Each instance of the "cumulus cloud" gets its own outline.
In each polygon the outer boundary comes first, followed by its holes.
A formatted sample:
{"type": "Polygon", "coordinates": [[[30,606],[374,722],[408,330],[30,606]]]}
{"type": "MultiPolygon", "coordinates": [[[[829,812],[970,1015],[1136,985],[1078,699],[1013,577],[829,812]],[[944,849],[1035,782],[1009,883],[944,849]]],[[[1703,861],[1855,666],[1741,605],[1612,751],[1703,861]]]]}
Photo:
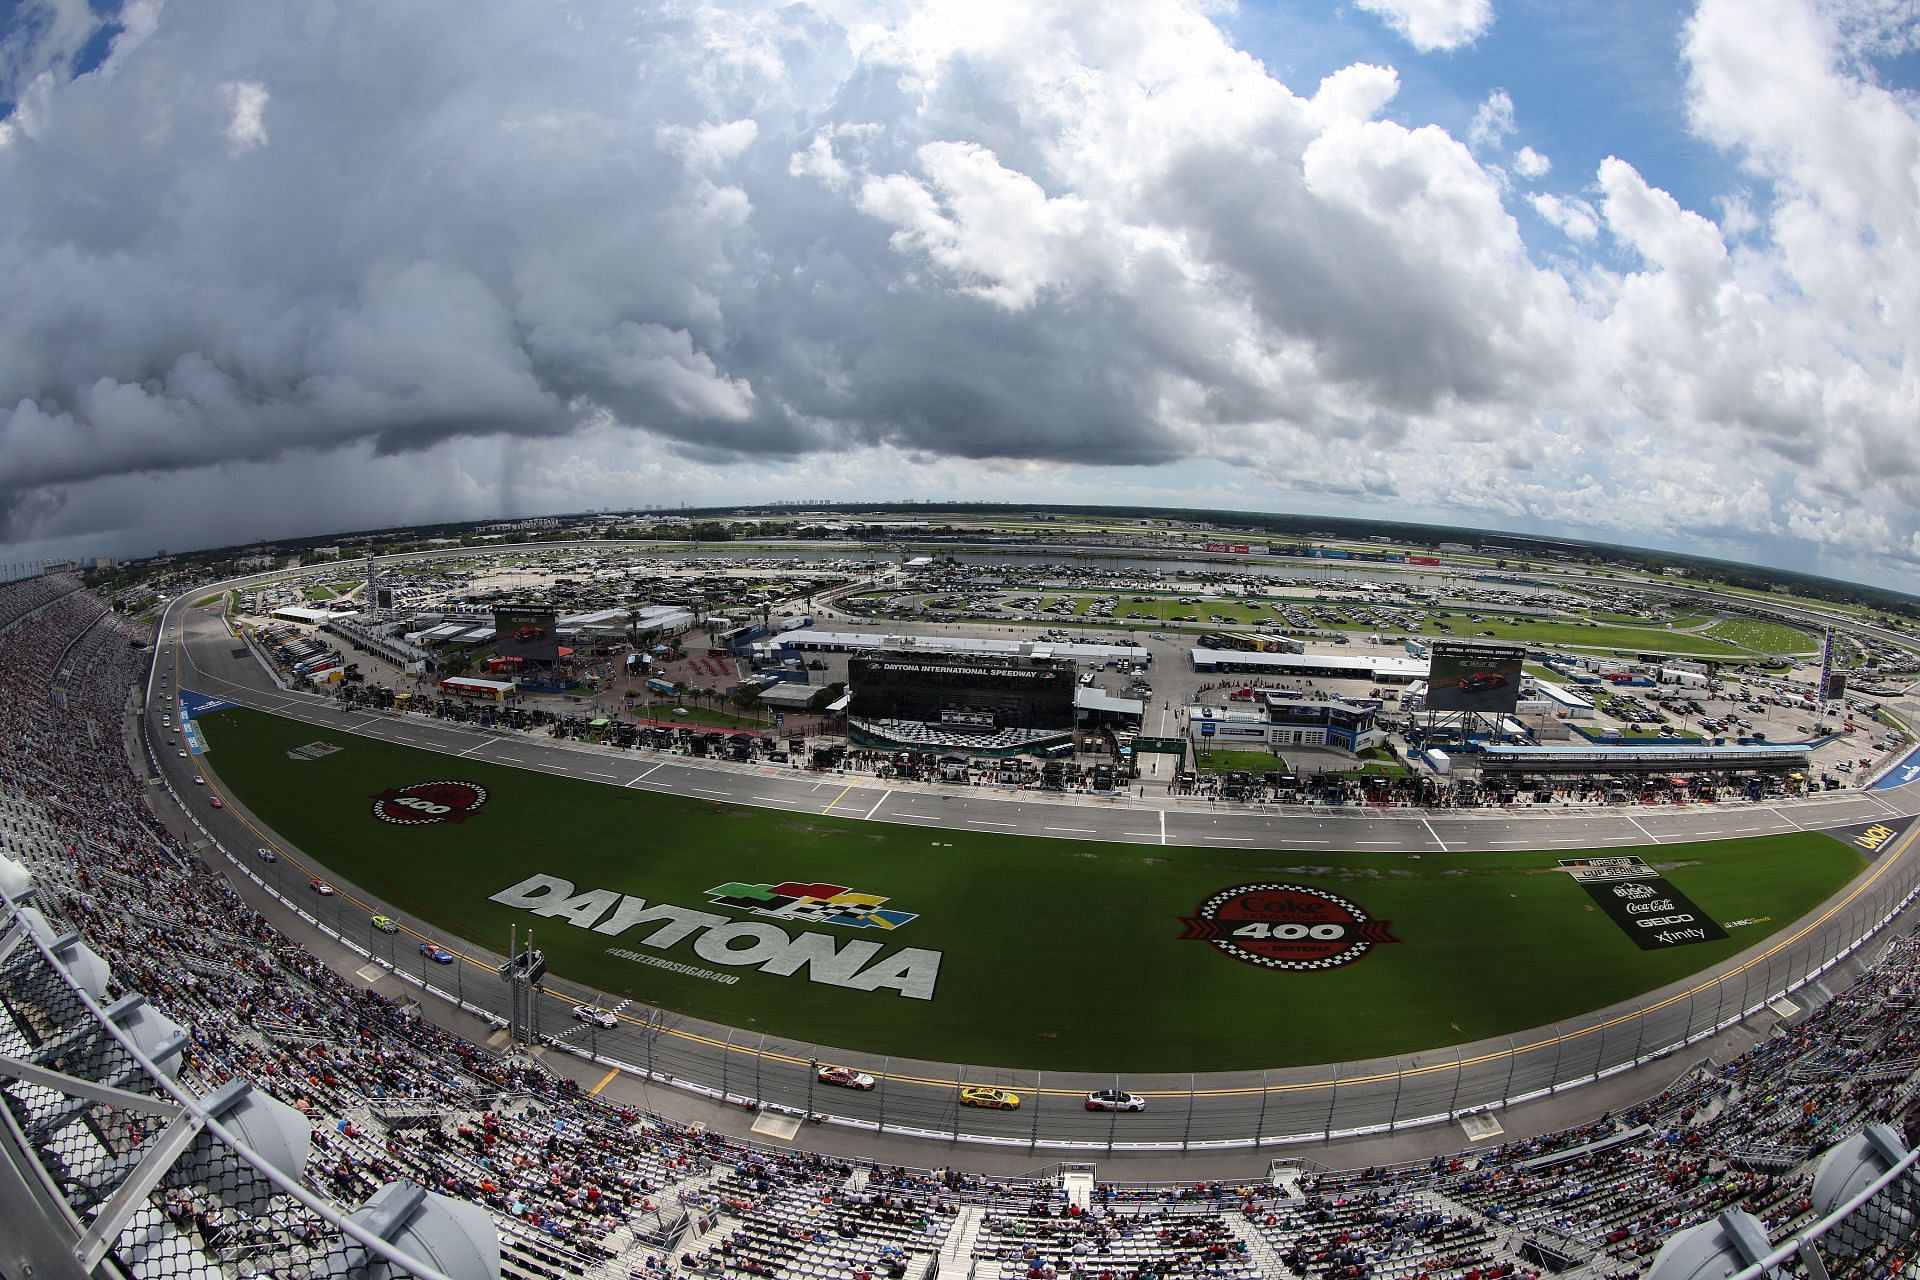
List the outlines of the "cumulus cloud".
{"type": "Polygon", "coordinates": [[[1530,146],[1523,146],[1514,154],[1513,165],[1515,172],[1528,179],[1536,179],[1547,174],[1552,168],[1550,159],[1530,146]]]}
{"type": "MultiPolygon", "coordinates": [[[[152,526],[228,538],[411,517],[777,495],[1223,494],[1235,504],[1376,509],[1723,546],[1780,537],[1820,556],[1872,556],[1875,574],[1910,575],[1920,484],[1911,444],[1919,334],[1914,106],[1853,66],[1857,29],[1786,0],[1705,0],[1686,28],[1689,126],[1748,171],[1712,220],[1684,206],[1622,154],[1558,192],[1513,192],[1496,162],[1531,180],[1553,170],[1515,134],[1512,98],[1492,90],[1461,137],[1394,112],[1399,74],[1365,63],[1292,87],[1222,34],[1202,0],[1110,5],[929,0],[575,10],[564,23],[525,5],[429,2],[281,14],[138,5],[98,72],[63,74],[71,34],[8,53],[24,84],[0,145],[0,541],[37,547],[152,526]],[[1565,235],[1535,257],[1516,217],[1529,211],[1565,235]]],[[[1486,29],[1488,7],[1395,5],[1416,45],[1444,49],[1486,29]]]]}
{"type": "Polygon", "coordinates": [[[263,118],[270,97],[264,85],[257,81],[223,83],[219,89],[230,113],[225,131],[230,154],[236,155],[265,146],[269,140],[263,118]]]}
{"type": "Polygon", "coordinates": [[[1357,0],[1359,7],[1380,17],[1394,30],[1421,52],[1445,51],[1471,44],[1492,25],[1494,15],[1491,0],[1357,0]]]}
{"type": "Polygon", "coordinates": [[[1599,232],[1599,220],[1592,206],[1584,200],[1545,193],[1535,193],[1528,197],[1530,205],[1541,218],[1558,228],[1570,239],[1583,242],[1595,240],[1599,232]]]}
{"type": "Polygon", "coordinates": [[[1515,106],[1510,95],[1503,89],[1494,89],[1479,105],[1468,125],[1468,141],[1477,149],[1492,149],[1500,147],[1516,129],[1515,106]]]}

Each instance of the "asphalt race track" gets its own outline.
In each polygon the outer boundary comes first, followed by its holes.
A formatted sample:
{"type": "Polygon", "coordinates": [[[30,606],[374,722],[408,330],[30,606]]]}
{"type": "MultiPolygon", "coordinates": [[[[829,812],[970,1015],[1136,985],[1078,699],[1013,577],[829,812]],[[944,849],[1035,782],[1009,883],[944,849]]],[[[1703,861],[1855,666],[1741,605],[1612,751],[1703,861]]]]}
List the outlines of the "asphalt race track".
{"type": "MultiPolygon", "coordinates": [[[[458,950],[450,969],[415,957],[424,927],[400,914],[401,935],[375,934],[366,919],[379,906],[231,806],[215,811],[190,779],[215,761],[162,748],[171,693],[156,682],[163,671],[181,688],[326,728],[504,765],[733,803],[861,820],[1032,836],[1180,846],[1232,845],[1418,852],[1653,845],[1882,823],[1897,829],[1860,878],[1809,917],[1722,966],[1635,1002],[1527,1034],[1400,1058],[1258,1073],[1126,1077],[985,1070],[901,1058],[873,1059],[760,1036],[635,1006],[615,1006],[621,1025],[602,1031],[571,1019],[570,1009],[594,994],[564,981],[549,985],[539,1027],[570,1050],[715,1095],[900,1133],[1060,1150],[1200,1149],[1379,1132],[1526,1099],[1629,1069],[1764,1009],[1775,994],[1814,980],[1920,889],[1920,855],[1913,852],[1920,787],[1832,792],[1784,803],[1561,810],[1361,810],[1223,805],[1188,799],[1097,799],[906,783],[605,748],[391,714],[341,711],[327,699],[281,690],[215,611],[191,610],[182,596],[169,607],[146,703],[145,731],[161,770],[192,816],[248,870],[344,939],[504,1022],[506,992],[495,972],[502,957],[458,950]],[[871,1093],[815,1085],[810,1060],[846,1062],[881,1078],[871,1093]],[[1025,1101],[1012,1113],[959,1107],[957,1084],[1011,1086],[1025,1101]],[[1087,1113],[1081,1103],[1087,1091],[1110,1086],[1148,1095],[1148,1110],[1132,1114],[1087,1113]],[[334,881],[338,897],[311,898],[305,881],[316,874],[334,881]],[[271,866],[246,856],[262,843],[282,850],[271,866]]],[[[1078,996],[1062,974],[1062,999],[1078,996]]]]}

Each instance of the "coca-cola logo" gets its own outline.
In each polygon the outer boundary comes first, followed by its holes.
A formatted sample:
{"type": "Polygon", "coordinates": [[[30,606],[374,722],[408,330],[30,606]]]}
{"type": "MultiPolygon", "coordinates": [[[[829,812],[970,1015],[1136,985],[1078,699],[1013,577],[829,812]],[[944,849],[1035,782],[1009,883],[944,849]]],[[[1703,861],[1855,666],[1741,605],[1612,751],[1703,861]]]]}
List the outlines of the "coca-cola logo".
{"type": "Polygon", "coordinates": [[[372,812],[375,817],[396,825],[423,825],[442,822],[461,823],[478,811],[488,800],[486,788],[467,781],[442,780],[412,784],[403,788],[386,790],[373,798],[372,812]]]}
{"type": "Polygon", "coordinates": [[[1389,931],[1390,922],[1372,919],[1357,905],[1333,893],[1303,885],[1253,884],[1224,890],[1203,901],[1194,917],[1180,917],[1185,930],[1181,939],[1207,941],[1222,953],[1248,964],[1274,969],[1310,971],[1341,967],[1362,958],[1377,944],[1399,942],[1389,931]]]}

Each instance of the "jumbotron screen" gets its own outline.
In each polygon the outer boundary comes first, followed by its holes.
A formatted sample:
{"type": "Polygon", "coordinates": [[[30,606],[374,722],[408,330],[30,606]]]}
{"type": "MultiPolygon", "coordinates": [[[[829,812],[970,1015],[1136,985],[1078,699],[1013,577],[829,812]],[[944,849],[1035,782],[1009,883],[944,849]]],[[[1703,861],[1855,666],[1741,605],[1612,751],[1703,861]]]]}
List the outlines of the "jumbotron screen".
{"type": "Polygon", "coordinates": [[[1462,711],[1483,714],[1511,714],[1515,709],[1520,692],[1524,649],[1506,645],[1440,642],[1432,645],[1426,709],[1438,711],[1462,711]]]}
{"type": "Polygon", "coordinates": [[[495,651],[502,658],[516,658],[530,662],[554,663],[559,660],[559,640],[555,629],[556,615],[552,607],[531,605],[502,605],[494,607],[495,651]]]}

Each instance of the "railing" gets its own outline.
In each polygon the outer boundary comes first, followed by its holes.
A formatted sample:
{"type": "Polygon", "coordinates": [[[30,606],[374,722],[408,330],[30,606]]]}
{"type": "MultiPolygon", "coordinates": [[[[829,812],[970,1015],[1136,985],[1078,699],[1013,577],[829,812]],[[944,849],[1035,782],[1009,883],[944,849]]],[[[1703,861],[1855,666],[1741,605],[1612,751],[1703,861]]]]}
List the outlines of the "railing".
{"type": "Polygon", "coordinates": [[[107,967],[71,934],[56,937],[43,918],[0,891],[0,1008],[0,1128],[0,1220],[8,1223],[10,1256],[30,1275],[38,1263],[48,1276],[114,1275],[222,1277],[246,1273],[298,1274],[342,1280],[363,1276],[453,1280],[446,1272],[389,1243],[376,1232],[411,1214],[418,1191],[393,1183],[351,1217],[301,1183],[310,1135],[306,1118],[236,1080],[204,1094],[191,1085],[187,1036],[136,994],[106,1004],[107,967]]]}

